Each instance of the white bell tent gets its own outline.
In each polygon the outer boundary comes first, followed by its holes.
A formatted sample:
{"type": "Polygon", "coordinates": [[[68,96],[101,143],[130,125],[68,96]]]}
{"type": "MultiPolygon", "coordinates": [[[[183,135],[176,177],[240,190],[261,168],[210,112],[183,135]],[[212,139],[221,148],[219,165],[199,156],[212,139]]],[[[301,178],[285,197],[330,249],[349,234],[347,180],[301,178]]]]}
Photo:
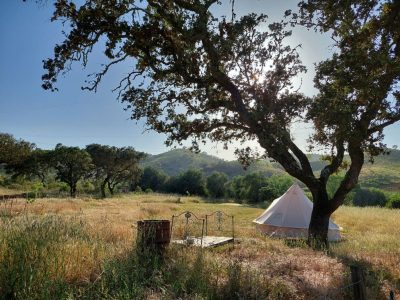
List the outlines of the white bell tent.
{"type": "MultiPolygon", "coordinates": [[[[307,238],[308,234],[308,228],[310,221],[313,205],[304,192],[297,184],[294,184],[280,197],[274,200],[264,213],[253,221],[256,225],[256,229],[262,233],[272,237],[293,238],[307,238]]],[[[340,232],[340,227],[330,220],[329,222],[328,241],[338,241],[341,239],[340,232]]]]}

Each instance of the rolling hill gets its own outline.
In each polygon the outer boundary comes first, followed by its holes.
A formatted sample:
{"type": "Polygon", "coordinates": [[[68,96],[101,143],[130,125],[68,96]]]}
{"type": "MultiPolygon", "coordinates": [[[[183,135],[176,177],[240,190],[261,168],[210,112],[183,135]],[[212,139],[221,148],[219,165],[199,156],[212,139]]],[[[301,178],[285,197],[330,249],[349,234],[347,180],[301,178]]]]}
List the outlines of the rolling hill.
{"type": "Polygon", "coordinates": [[[238,161],[227,161],[208,154],[204,152],[196,154],[188,150],[182,149],[175,149],[158,155],[149,155],[147,159],[142,163],[143,167],[150,166],[163,171],[169,176],[173,176],[190,169],[199,169],[207,176],[216,171],[225,173],[230,177],[241,175],[254,172],[260,172],[268,176],[275,174],[282,174],[284,171],[276,167],[271,163],[269,161],[263,160],[258,161],[248,167],[246,171],[238,161]]]}
{"type": "MultiPolygon", "coordinates": [[[[245,171],[238,161],[227,161],[208,154],[204,152],[196,154],[188,150],[182,149],[176,149],[157,155],[149,155],[147,159],[142,163],[142,167],[150,166],[163,171],[169,176],[173,176],[190,169],[199,169],[207,176],[216,171],[225,173],[230,177],[241,175],[254,172],[260,172],[266,176],[270,176],[276,174],[281,174],[285,172],[277,163],[272,163],[267,160],[260,160],[255,162],[246,169],[245,171]]],[[[389,155],[383,155],[376,157],[374,163],[365,162],[360,178],[360,184],[365,187],[377,187],[385,190],[400,191],[400,150],[392,149],[389,155]]],[[[309,156],[311,160],[311,164],[316,174],[323,168],[326,163],[322,161],[320,155],[313,154],[309,156]]]]}

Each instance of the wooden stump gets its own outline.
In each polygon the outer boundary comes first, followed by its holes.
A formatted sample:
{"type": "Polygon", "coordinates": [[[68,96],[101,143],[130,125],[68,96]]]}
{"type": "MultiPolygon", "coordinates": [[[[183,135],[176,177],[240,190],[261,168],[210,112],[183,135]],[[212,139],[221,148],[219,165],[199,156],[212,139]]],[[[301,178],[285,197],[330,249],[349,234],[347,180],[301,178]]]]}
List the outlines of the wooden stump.
{"type": "Polygon", "coordinates": [[[169,245],[171,237],[170,230],[170,220],[144,220],[137,222],[137,243],[141,251],[153,251],[162,252],[169,245]]]}

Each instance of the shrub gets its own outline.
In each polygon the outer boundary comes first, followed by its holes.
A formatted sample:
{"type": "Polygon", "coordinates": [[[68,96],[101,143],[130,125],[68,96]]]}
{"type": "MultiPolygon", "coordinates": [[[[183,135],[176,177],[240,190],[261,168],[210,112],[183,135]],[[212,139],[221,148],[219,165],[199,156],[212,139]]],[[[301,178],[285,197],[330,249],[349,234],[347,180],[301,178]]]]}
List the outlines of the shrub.
{"type": "Polygon", "coordinates": [[[353,205],[363,207],[368,206],[385,206],[387,202],[387,198],[383,192],[377,189],[364,189],[360,188],[355,191],[355,194],[353,200],[353,205]]]}
{"type": "Polygon", "coordinates": [[[390,208],[400,209],[400,199],[394,199],[390,201],[390,208]]]}
{"type": "Polygon", "coordinates": [[[389,208],[394,208],[399,209],[400,207],[400,193],[389,193],[388,196],[388,201],[386,205],[389,208]]]}

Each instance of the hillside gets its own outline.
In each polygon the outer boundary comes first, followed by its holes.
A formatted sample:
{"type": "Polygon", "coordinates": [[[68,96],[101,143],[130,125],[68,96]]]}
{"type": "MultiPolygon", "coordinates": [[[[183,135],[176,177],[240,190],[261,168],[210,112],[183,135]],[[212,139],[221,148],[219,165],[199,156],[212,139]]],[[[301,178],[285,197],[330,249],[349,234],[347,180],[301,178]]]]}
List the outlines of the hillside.
{"type": "Polygon", "coordinates": [[[383,155],[376,158],[374,163],[366,162],[361,173],[360,181],[364,186],[369,187],[378,187],[382,189],[394,191],[400,191],[400,150],[396,150],[392,149],[389,155],[383,155]]]}
{"type": "MultiPolygon", "coordinates": [[[[266,176],[270,176],[274,174],[281,174],[285,171],[276,163],[272,163],[265,160],[260,160],[254,163],[246,170],[236,161],[227,161],[208,154],[204,152],[197,154],[185,149],[176,149],[157,155],[151,155],[142,163],[143,167],[150,166],[164,171],[167,175],[172,176],[176,175],[189,169],[199,169],[207,176],[216,171],[225,173],[230,177],[247,174],[253,172],[260,172],[266,176]]],[[[383,155],[376,157],[374,163],[365,162],[360,178],[360,184],[365,187],[377,187],[382,189],[396,191],[400,190],[400,150],[392,149],[389,155],[383,155]]],[[[326,163],[321,160],[321,156],[316,154],[309,155],[311,160],[311,164],[315,172],[319,172],[324,167],[326,163]]]]}
{"type": "MultiPolygon", "coordinates": [[[[389,154],[382,155],[375,157],[373,163],[370,162],[368,156],[364,157],[366,161],[364,165],[361,173],[359,183],[364,187],[373,187],[391,191],[400,191],[400,150],[391,149],[389,154]]],[[[313,159],[311,163],[314,171],[317,172],[321,170],[326,164],[326,162],[322,161],[320,155],[312,155],[313,159]]]]}
{"type": "Polygon", "coordinates": [[[268,176],[275,174],[279,174],[283,172],[282,170],[273,166],[270,162],[263,160],[258,161],[253,164],[246,170],[244,170],[242,165],[236,161],[227,161],[208,154],[204,152],[197,154],[185,149],[176,149],[157,155],[151,155],[142,163],[143,167],[150,166],[164,171],[167,175],[172,176],[176,175],[189,169],[199,169],[207,176],[216,171],[224,173],[231,177],[253,172],[260,172],[268,176]]]}

